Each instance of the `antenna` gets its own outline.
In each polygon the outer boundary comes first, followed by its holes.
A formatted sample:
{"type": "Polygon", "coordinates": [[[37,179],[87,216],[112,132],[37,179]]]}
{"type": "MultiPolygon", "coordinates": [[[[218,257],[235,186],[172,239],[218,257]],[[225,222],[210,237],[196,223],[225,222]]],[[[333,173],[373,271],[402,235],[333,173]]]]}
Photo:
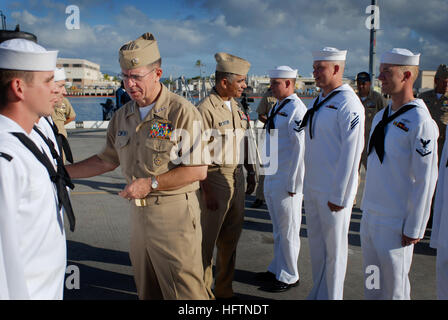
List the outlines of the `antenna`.
{"type": "Polygon", "coordinates": [[[6,30],[6,17],[0,9],[0,14],[2,26],[2,30],[6,30]]]}

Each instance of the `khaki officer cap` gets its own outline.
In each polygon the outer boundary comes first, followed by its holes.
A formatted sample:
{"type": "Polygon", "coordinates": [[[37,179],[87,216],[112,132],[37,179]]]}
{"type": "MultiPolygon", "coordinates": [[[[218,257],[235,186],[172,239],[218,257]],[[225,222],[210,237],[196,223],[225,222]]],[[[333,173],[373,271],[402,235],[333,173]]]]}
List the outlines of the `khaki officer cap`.
{"type": "Polygon", "coordinates": [[[439,66],[435,75],[435,78],[442,79],[447,79],[448,77],[448,69],[446,65],[444,64],[439,65],[439,66]]]}
{"type": "Polygon", "coordinates": [[[233,55],[226,53],[221,52],[215,54],[215,59],[217,63],[216,70],[217,71],[236,74],[241,75],[247,75],[251,65],[248,61],[233,55]]]}
{"type": "Polygon", "coordinates": [[[147,32],[135,40],[128,42],[121,47],[119,51],[119,60],[121,68],[127,70],[134,69],[140,67],[146,66],[160,59],[160,55],[156,39],[151,33],[147,32]]]}

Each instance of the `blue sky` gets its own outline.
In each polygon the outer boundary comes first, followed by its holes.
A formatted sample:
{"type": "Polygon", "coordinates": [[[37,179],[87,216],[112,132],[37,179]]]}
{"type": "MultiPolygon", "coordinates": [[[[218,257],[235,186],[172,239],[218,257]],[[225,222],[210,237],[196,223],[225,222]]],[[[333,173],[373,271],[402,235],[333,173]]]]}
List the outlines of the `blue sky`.
{"type": "MultiPolygon", "coordinates": [[[[365,25],[369,14],[365,13],[370,0],[216,0],[157,0],[135,1],[71,0],[67,1],[47,0],[10,0],[1,2],[0,8],[7,17],[7,25],[10,30],[17,24],[21,24],[21,29],[37,35],[39,43],[50,49],[59,49],[59,57],[87,59],[100,64],[103,72],[120,72],[117,56],[118,48],[126,42],[136,38],[145,32],[152,32],[158,41],[163,61],[164,76],[195,76],[200,73],[194,62],[199,59],[204,63],[206,74],[211,74],[215,68],[214,53],[224,51],[243,57],[252,63],[250,74],[262,75],[277,65],[289,65],[299,70],[300,75],[309,76],[312,69],[312,58],[311,51],[330,46],[348,50],[346,76],[353,76],[360,71],[368,70],[369,32],[365,25]],[[80,30],[67,30],[65,23],[68,16],[64,11],[68,5],[77,5],[80,11],[80,30]]],[[[377,33],[377,55],[394,47],[408,48],[412,51],[421,53],[421,69],[434,71],[441,62],[447,64],[448,40],[446,33],[448,29],[448,0],[377,0],[380,7],[380,29],[377,33]]]]}

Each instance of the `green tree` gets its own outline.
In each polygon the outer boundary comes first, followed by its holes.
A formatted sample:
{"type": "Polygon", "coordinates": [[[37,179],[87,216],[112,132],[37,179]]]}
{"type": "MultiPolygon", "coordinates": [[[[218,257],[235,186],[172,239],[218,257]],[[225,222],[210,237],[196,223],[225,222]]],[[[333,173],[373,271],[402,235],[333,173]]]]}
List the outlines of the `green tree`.
{"type": "Polygon", "coordinates": [[[202,77],[202,67],[206,67],[205,66],[201,61],[202,60],[197,60],[195,64],[195,66],[199,68],[199,73],[200,71],[199,77],[202,77]]]}

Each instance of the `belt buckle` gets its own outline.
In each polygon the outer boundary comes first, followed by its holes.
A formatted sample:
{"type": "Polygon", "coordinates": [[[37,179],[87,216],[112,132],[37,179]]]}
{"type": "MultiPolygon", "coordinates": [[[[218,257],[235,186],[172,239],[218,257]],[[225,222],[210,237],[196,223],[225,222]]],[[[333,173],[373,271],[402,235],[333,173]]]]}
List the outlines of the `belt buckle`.
{"type": "Polygon", "coordinates": [[[146,207],[147,205],[147,203],[146,198],[142,198],[144,199],[135,199],[135,205],[138,207],[146,207]]]}

